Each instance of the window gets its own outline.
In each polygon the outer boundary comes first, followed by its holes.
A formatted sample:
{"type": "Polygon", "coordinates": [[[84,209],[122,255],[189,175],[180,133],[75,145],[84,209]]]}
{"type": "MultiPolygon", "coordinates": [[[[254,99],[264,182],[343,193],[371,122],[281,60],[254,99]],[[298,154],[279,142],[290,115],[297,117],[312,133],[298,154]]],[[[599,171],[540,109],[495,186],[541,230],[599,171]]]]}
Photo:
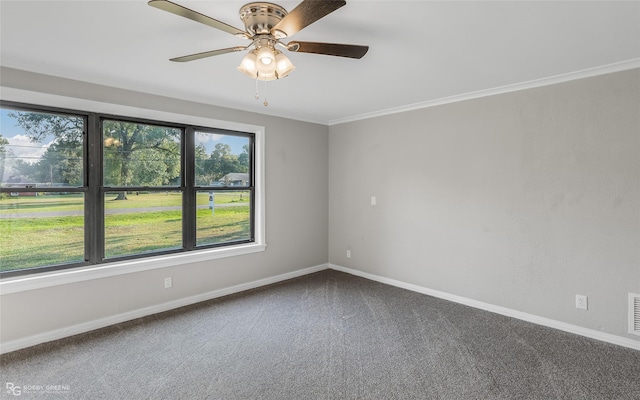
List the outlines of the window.
{"type": "Polygon", "coordinates": [[[252,144],[251,137],[225,134],[214,131],[195,131],[195,183],[198,188],[196,195],[197,202],[196,225],[196,245],[201,246],[229,242],[250,240],[252,235],[251,214],[252,195],[250,174],[251,166],[251,150],[252,144]]]}
{"type": "Polygon", "coordinates": [[[104,220],[104,257],[109,258],[133,255],[164,250],[178,249],[182,248],[183,198],[183,190],[181,186],[182,165],[181,148],[182,130],[178,128],[108,119],[103,119],[102,124],[102,154],[103,168],[102,181],[104,220]]]}
{"type": "Polygon", "coordinates": [[[85,266],[145,257],[255,243],[255,133],[78,112],[3,102],[0,108],[2,125],[0,132],[0,272],[3,277],[80,266],[85,266]]]}
{"type": "Polygon", "coordinates": [[[85,133],[87,121],[83,116],[59,113],[21,111],[1,108],[0,116],[0,272],[6,272],[23,270],[48,265],[81,263],[85,261],[85,226],[84,222],[85,200],[87,189],[85,175],[85,133]]]}

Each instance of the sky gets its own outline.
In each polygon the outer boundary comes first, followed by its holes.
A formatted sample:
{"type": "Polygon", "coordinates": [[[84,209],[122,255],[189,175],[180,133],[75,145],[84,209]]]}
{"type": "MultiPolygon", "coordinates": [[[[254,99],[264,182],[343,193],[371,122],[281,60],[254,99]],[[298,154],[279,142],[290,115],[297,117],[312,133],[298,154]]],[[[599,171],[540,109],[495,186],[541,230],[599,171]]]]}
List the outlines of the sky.
{"type": "Polygon", "coordinates": [[[212,134],[204,133],[200,135],[198,131],[195,139],[196,145],[203,144],[207,150],[207,154],[211,154],[214,149],[216,144],[221,143],[228,144],[231,148],[232,154],[238,155],[242,153],[244,145],[248,144],[248,139],[245,137],[234,136],[230,135],[212,134]]]}
{"type": "Polygon", "coordinates": [[[52,135],[45,138],[40,142],[36,143],[32,142],[22,129],[16,125],[15,120],[7,115],[13,110],[0,109],[0,133],[2,137],[8,140],[9,144],[5,149],[11,152],[5,156],[5,172],[10,174],[10,160],[17,158],[21,159],[29,163],[33,163],[37,162],[51,144],[54,138],[52,135]]]}

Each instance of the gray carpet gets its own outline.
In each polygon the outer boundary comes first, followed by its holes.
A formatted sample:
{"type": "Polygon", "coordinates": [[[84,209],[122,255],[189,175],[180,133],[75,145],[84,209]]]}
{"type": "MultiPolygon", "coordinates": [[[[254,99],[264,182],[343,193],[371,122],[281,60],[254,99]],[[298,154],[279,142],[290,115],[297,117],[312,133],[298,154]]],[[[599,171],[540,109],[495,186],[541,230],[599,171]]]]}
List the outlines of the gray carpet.
{"type": "Polygon", "coordinates": [[[512,319],[334,271],[328,270],[278,284],[210,301],[0,356],[2,398],[107,399],[477,399],[640,399],[640,352],[512,319]],[[19,397],[6,390],[8,382],[23,390],[19,397]]]}

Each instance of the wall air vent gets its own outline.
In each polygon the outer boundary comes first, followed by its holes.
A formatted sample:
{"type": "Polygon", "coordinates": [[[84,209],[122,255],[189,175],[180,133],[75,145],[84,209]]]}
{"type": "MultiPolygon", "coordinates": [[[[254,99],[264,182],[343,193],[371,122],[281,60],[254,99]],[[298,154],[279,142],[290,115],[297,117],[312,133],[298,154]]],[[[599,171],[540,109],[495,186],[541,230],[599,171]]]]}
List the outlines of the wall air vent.
{"type": "Polygon", "coordinates": [[[629,293],[629,333],[634,334],[640,336],[640,294],[629,293]]]}

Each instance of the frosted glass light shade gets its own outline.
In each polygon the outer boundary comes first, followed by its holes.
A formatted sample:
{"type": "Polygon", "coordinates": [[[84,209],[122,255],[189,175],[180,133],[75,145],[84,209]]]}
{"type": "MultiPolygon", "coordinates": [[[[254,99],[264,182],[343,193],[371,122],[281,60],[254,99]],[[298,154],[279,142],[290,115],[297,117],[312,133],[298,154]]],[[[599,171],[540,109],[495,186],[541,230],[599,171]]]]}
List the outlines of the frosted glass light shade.
{"type": "Polygon", "coordinates": [[[266,75],[270,74],[276,70],[275,56],[273,50],[266,46],[260,48],[257,53],[257,57],[256,66],[258,71],[262,74],[266,75]]]}
{"type": "Polygon", "coordinates": [[[275,61],[275,57],[274,52],[269,46],[263,46],[258,50],[257,57],[259,62],[265,65],[269,65],[273,62],[275,61]]]}
{"type": "Polygon", "coordinates": [[[242,60],[240,64],[237,68],[240,72],[253,79],[254,79],[258,76],[257,63],[257,51],[253,50],[248,53],[242,60]]]}
{"type": "Polygon", "coordinates": [[[283,53],[278,51],[275,58],[276,72],[278,79],[286,77],[290,73],[296,68],[291,62],[283,53]]]}
{"type": "MultiPolygon", "coordinates": [[[[270,81],[286,77],[291,72],[296,68],[286,56],[280,51],[270,49],[269,47],[263,47],[259,50],[253,50],[245,55],[237,69],[250,78],[265,81],[270,81]],[[261,62],[260,50],[264,56],[267,52],[273,56],[273,60],[267,65],[261,62]]],[[[268,55],[262,58],[269,58],[268,55]]]]}
{"type": "Polygon", "coordinates": [[[269,81],[278,79],[278,77],[276,74],[275,69],[273,72],[267,73],[258,72],[258,77],[256,78],[262,81],[269,81]]]}

